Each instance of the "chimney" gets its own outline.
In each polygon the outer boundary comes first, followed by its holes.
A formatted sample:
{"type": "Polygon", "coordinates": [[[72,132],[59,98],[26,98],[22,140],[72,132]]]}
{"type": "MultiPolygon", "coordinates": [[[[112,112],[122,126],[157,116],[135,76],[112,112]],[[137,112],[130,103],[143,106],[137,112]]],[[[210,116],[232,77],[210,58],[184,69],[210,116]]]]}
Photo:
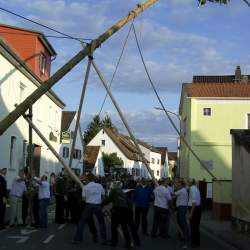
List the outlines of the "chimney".
{"type": "Polygon", "coordinates": [[[235,83],[237,83],[241,81],[241,69],[239,65],[238,65],[235,70],[235,83]]]}

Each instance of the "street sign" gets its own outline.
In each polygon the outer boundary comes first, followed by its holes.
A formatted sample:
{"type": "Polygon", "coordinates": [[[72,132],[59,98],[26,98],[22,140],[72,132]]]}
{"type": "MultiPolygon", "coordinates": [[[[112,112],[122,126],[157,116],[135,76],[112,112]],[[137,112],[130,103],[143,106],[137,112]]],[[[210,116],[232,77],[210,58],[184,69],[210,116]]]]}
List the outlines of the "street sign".
{"type": "Polygon", "coordinates": [[[71,132],[69,131],[66,131],[62,132],[62,143],[65,144],[70,144],[71,136],[71,132]]]}

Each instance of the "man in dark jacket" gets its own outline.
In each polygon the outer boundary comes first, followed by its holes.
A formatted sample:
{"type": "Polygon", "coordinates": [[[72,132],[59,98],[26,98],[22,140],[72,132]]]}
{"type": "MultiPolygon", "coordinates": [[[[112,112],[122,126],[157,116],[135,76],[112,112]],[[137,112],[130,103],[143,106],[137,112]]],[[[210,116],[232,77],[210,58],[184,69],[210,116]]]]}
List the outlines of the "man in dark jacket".
{"type": "Polygon", "coordinates": [[[133,198],[135,205],[135,226],[137,231],[138,231],[140,224],[141,221],[142,225],[142,231],[145,236],[149,235],[148,234],[148,228],[147,217],[150,204],[150,200],[152,196],[153,188],[147,185],[147,181],[144,179],[142,179],[140,183],[137,186],[134,192],[134,198],[133,198]]]}
{"type": "Polygon", "coordinates": [[[58,224],[64,224],[65,222],[64,216],[65,206],[65,202],[64,197],[66,193],[66,184],[67,186],[66,179],[61,172],[61,174],[56,178],[55,183],[55,197],[56,203],[55,218],[55,222],[58,224]]]}
{"type": "Polygon", "coordinates": [[[5,212],[7,200],[7,184],[5,178],[7,171],[7,170],[8,169],[4,168],[0,170],[0,230],[4,229],[4,224],[5,212]]]}
{"type": "Polygon", "coordinates": [[[129,201],[125,193],[123,192],[122,187],[122,183],[118,181],[111,184],[111,190],[108,197],[103,201],[103,205],[105,205],[109,203],[112,203],[111,217],[111,231],[112,237],[111,242],[111,246],[116,246],[118,242],[118,226],[121,225],[121,227],[125,240],[126,248],[131,248],[131,241],[129,231],[130,230],[132,236],[134,241],[134,244],[138,246],[140,245],[140,240],[135,228],[133,221],[133,216],[132,205],[129,201]]]}

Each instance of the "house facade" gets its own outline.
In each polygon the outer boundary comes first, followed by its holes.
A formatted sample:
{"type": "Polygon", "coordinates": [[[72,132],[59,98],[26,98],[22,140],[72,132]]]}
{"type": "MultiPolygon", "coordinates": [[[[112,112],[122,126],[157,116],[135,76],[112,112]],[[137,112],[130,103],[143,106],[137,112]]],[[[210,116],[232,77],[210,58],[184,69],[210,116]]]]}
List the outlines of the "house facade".
{"type": "MultiPolygon", "coordinates": [[[[67,165],[69,165],[71,148],[72,148],[73,138],[76,124],[77,112],[73,111],[64,111],[62,112],[61,125],[61,138],[60,155],[64,160],[67,165]]],[[[83,171],[83,143],[82,141],[80,129],[78,129],[76,139],[71,168],[81,174],[83,171]]],[[[62,171],[62,167],[61,165],[61,169],[62,171]]]]}
{"type": "MultiPolygon", "coordinates": [[[[121,158],[123,161],[123,167],[127,173],[132,175],[135,179],[140,178],[149,178],[148,172],[145,166],[142,162],[142,160],[138,152],[131,139],[127,136],[120,134],[112,129],[104,128],[89,142],[88,146],[100,146],[100,151],[107,154],[116,153],[117,157],[121,158]]],[[[161,177],[160,172],[161,174],[161,153],[153,152],[157,149],[151,150],[152,146],[150,146],[140,141],[138,141],[140,147],[146,158],[147,159],[151,169],[154,171],[155,178],[159,179],[161,177]]]]}
{"type": "MultiPolygon", "coordinates": [[[[14,110],[16,104],[19,104],[42,84],[41,78],[35,73],[29,65],[25,63],[25,58],[22,58],[14,44],[7,43],[5,38],[2,38],[2,33],[0,33],[0,116],[0,120],[4,118],[8,113],[14,110]]],[[[18,174],[18,170],[27,166],[28,148],[28,123],[21,117],[0,137],[0,166],[8,168],[7,177],[8,188],[12,181],[18,174]]],[[[60,135],[61,113],[65,105],[56,95],[53,91],[49,91],[44,95],[32,106],[33,114],[32,120],[42,133],[50,142],[57,152],[59,152],[60,142],[60,135]]],[[[37,135],[33,131],[33,165],[36,175],[48,174],[58,171],[58,161],[37,135]]],[[[31,54],[36,52],[32,51],[31,54]]]]}
{"type": "MultiPolygon", "coordinates": [[[[215,177],[225,180],[232,180],[232,146],[230,134],[230,129],[244,129],[250,127],[250,89],[249,76],[242,74],[239,66],[235,70],[235,75],[221,76],[194,76],[192,83],[183,84],[182,89],[179,111],[181,118],[181,128],[182,134],[195,152],[215,177]]],[[[180,152],[180,175],[186,178],[188,177],[210,181],[211,177],[204,169],[187,148],[181,141],[180,152]]]]}

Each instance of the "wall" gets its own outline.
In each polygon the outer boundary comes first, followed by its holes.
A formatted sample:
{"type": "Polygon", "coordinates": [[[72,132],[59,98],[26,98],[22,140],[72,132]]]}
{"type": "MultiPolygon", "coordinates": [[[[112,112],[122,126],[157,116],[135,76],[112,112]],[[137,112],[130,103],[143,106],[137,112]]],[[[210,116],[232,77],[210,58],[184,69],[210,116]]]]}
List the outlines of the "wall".
{"type": "Polygon", "coordinates": [[[42,43],[39,38],[40,34],[30,32],[23,30],[15,29],[4,27],[0,25],[0,37],[4,38],[4,39],[9,45],[25,62],[33,71],[40,79],[44,81],[48,79],[50,74],[51,58],[49,53],[42,43]],[[47,66],[44,74],[41,74],[40,70],[39,61],[41,52],[46,56],[47,60],[47,66]]]}
{"type": "MultiPolygon", "coordinates": [[[[2,119],[15,108],[14,105],[19,103],[35,90],[37,88],[33,82],[18,70],[14,68],[12,64],[8,61],[0,54],[0,120],[2,119]],[[24,86],[24,91],[22,96],[20,85],[24,86]]],[[[0,137],[0,166],[8,168],[7,178],[8,186],[9,187],[14,177],[16,177],[18,173],[18,169],[23,168],[23,140],[28,140],[28,125],[22,116],[0,137]],[[10,140],[11,136],[16,136],[16,150],[14,163],[12,169],[10,169],[10,140]]],[[[33,120],[36,125],[48,140],[51,131],[57,138],[57,142],[50,142],[57,152],[59,152],[59,141],[61,117],[61,108],[50,99],[47,95],[43,95],[33,106],[33,114],[34,112],[33,120]]],[[[58,162],[45,145],[35,133],[33,133],[33,142],[41,147],[41,151],[40,174],[49,174],[52,172],[57,172],[58,166],[58,162]]]]}
{"type": "MultiPolygon", "coordinates": [[[[213,163],[211,170],[214,175],[219,178],[228,180],[232,179],[232,167],[231,158],[232,160],[231,146],[230,129],[235,128],[246,128],[247,124],[247,115],[250,111],[250,100],[244,99],[212,99],[205,98],[201,99],[197,98],[185,98],[182,120],[184,116],[188,117],[192,114],[190,125],[188,128],[190,134],[186,137],[192,148],[200,158],[201,160],[212,161],[213,163]],[[211,108],[212,112],[212,116],[203,116],[203,108],[211,108]],[[191,108],[189,115],[189,107],[191,108]]],[[[207,181],[211,181],[211,176],[201,167],[199,162],[194,157],[186,148],[182,142],[181,157],[181,175],[185,177],[193,177],[197,179],[206,179],[207,181]]]]}
{"type": "MultiPolygon", "coordinates": [[[[249,197],[250,183],[249,179],[250,175],[250,168],[249,164],[250,160],[250,154],[243,146],[236,142],[233,136],[233,168],[232,199],[232,216],[238,220],[250,223],[250,201],[249,197]]],[[[250,227],[249,230],[250,232],[250,227]]]]}

